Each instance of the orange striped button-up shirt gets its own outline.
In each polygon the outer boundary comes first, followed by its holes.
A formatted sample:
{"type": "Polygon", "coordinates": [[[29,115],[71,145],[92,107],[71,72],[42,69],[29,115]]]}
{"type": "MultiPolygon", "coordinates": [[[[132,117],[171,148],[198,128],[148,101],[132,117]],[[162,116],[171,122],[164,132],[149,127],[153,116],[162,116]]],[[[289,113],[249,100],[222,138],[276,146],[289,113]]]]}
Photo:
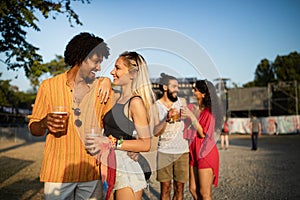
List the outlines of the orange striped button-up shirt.
{"type": "MultiPolygon", "coordinates": [[[[91,114],[82,110],[80,116],[74,116],[73,111],[74,106],[73,99],[73,86],[74,78],[78,70],[78,67],[73,67],[72,69],[64,73],[43,81],[40,86],[38,92],[30,119],[29,125],[34,122],[39,121],[45,117],[51,111],[54,106],[66,106],[70,115],[69,117],[67,133],[57,138],[54,134],[48,133],[46,137],[46,141],[44,151],[44,156],[40,174],[40,181],[45,182],[81,182],[86,181],[99,180],[100,178],[99,166],[94,158],[85,150],[82,130],[75,126],[74,121],[79,117],[83,122],[83,126],[91,114]]],[[[93,112],[94,112],[99,125],[103,128],[102,119],[105,113],[111,108],[110,98],[106,104],[101,104],[97,95],[99,86],[103,79],[96,79],[92,85],[89,92],[85,96],[80,106],[87,107],[93,112]],[[84,100],[91,105],[86,106],[82,105],[84,100]],[[88,101],[91,99],[95,99],[92,101],[88,101]]]]}

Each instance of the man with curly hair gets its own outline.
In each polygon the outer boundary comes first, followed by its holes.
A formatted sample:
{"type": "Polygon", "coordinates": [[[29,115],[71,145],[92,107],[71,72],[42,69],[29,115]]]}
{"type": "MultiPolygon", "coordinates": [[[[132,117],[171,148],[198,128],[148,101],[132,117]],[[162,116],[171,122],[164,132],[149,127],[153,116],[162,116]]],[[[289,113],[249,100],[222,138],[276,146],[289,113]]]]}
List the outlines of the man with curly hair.
{"type": "Polygon", "coordinates": [[[99,162],[91,155],[86,151],[84,143],[84,132],[83,128],[88,123],[87,119],[91,116],[90,113],[85,112],[88,107],[95,113],[89,122],[93,120],[101,127],[103,127],[102,118],[111,107],[109,95],[112,95],[110,81],[108,78],[96,78],[97,72],[101,70],[101,62],[109,56],[109,49],[103,39],[92,34],[83,32],[73,37],[67,45],[64,54],[66,64],[71,67],[68,71],[51,78],[43,81],[39,88],[28,127],[34,136],[41,136],[46,133],[46,141],[43,161],[40,174],[40,181],[45,182],[44,189],[45,199],[101,199],[102,193],[102,184],[100,178],[99,162]],[[67,116],[52,113],[53,109],[58,106],[64,107],[67,116]]]}

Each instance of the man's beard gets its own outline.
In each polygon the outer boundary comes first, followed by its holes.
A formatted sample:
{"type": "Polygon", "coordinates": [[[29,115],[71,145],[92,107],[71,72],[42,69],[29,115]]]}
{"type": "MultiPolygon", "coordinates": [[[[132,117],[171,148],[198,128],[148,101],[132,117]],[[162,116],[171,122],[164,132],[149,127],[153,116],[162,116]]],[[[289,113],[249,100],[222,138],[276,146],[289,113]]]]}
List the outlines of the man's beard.
{"type": "Polygon", "coordinates": [[[88,77],[85,77],[84,79],[87,85],[88,84],[92,84],[95,79],[96,78],[92,78],[92,79],[88,77]]]}
{"type": "Polygon", "coordinates": [[[169,91],[169,88],[167,91],[167,96],[170,101],[175,102],[178,100],[178,96],[176,95],[175,97],[172,95],[173,93],[169,91]]]}

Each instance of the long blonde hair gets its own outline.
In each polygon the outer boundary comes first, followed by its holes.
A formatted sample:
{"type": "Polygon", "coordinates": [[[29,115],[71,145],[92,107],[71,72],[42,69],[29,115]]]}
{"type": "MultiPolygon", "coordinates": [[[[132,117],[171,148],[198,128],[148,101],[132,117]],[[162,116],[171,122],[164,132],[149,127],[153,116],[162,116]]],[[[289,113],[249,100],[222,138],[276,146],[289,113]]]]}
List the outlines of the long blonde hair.
{"type": "Polygon", "coordinates": [[[136,73],[136,75],[134,79],[133,79],[131,91],[133,96],[139,96],[141,97],[146,108],[146,110],[148,115],[147,117],[149,121],[150,119],[150,110],[155,101],[155,96],[153,92],[152,87],[149,76],[147,64],[145,60],[141,55],[136,52],[129,52],[127,51],[118,56],[124,58],[125,65],[128,67],[130,73],[136,73]]]}

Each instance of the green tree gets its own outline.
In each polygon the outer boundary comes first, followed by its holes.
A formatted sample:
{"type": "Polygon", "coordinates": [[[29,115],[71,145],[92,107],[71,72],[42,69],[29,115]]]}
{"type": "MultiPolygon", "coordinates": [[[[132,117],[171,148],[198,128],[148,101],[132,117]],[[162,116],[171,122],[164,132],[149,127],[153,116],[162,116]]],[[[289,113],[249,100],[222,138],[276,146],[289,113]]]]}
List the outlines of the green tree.
{"type": "Polygon", "coordinates": [[[20,101],[19,100],[15,94],[18,90],[19,89],[15,86],[11,86],[10,83],[11,80],[1,80],[0,83],[0,102],[1,108],[4,106],[8,107],[12,107],[14,109],[12,110],[17,110],[18,106],[20,101]]]}
{"type": "Polygon", "coordinates": [[[263,59],[257,67],[255,71],[255,76],[254,81],[248,83],[242,86],[247,87],[252,87],[259,86],[257,87],[263,86],[267,86],[269,82],[273,82],[275,79],[275,77],[274,68],[272,64],[270,64],[269,60],[265,59],[263,59]]]}
{"type": "Polygon", "coordinates": [[[270,82],[273,82],[275,80],[275,76],[274,72],[273,67],[267,59],[263,59],[257,67],[256,71],[255,72],[255,78],[256,86],[268,86],[266,85],[270,82]]]}
{"type": "MultiPolygon", "coordinates": [[[[273,96],[272,96],[274,104],[278,104],[271,107],[275,108],[275,106],[280,106],[285,105],[277,112],[285,111],[289,114],[296,114],[297,107],[296,106],[297,100],[296,102],[297,97],[299,100],[300,70],[300,54],[296,52],[291,52],[290,54],[282,56],[277,56],[273,64],[273,67],[276,74],[276,82],[272,86],[272,92],[273,96]]],[[[300,102],[298,100],[298,110],[300,106],[300,102]]]]}
{"type": "Polygon", "coordinates": [[[273,67],[276,74],[277,80],[278,81],[296,81],[300,82],[300,54],[296,52],[293,52],[286,56],[277,56],[273,64],[273,67]]]}
{"type": "Polygon", "coordinates": [[[36,97],[36,93],[30,92],[28,92],[16,91],[15,95],[19,101],[18,108],[27,109],[31,110],[32,106],[32,103],[33,105],[36,97]]]}
{"type": "Polygon", "coordinates": [[[0,104],[1,108],[4,106],[11,106],[9,102],[5,92],[8,91],[9,87],[10,83],[9,85],[10,80],[0,80],[0,104]]]}
{"type": "MultiPolygon", "coordinates": [[[[257,67],[255,73],[255,77],[253,81],[248,83],[243,86],[245,87],[266,86],[270,83],[270,87],[272,95],[272,114],[277,115],[296,114],[297,94],[299,100],[299,96],[300,70],[300,54],[296,52],[291,52],[290,54],[281,56],[279,54],[276,58],[275,61],[271,63],[267,59],[263,59],[257,67]]],[[[298,102],[298,110],[300,107],[300,102],[298,102]]]]}
{"type": "Polygon", "coordinates": [[[43,75],[49,73],[49,75],[54,76],[63,72],[67,70],[69,67],[65,65],[63,56],[56,55],[55,59],[54,59],[47,63],[41,64],[37,63],[37,64],[32,66],[31,69],[36,72],[34,74],[30,74],[29,77],[28,77],[34,90],[36,91],[37,88],[40,83],[39,78],[43,75]]]}
{"type": "MultiPolygon", "coordinates": [[[[1,33],[0,40],[0,53],[4,53],[6,58],[3,62],[6,64],[8,69],[17,70],[15,69],[23,68],[27,77],[32,76],[44,69],[40,69],[42,60],[42,56],[36,52],[40,49],[26,40],[27,29],[32,29],[36,31],[41,31],[37,24],[38,20],[37,14],[40,12],[45,19],[51,17],[55,19],[57,15],[61,14],[66,16],[72,28],[73,24],[82,25],[79,17],[71,7],[71,2],[74,2],[78,0],[62,0],[54,2],[50,0],[33,0],[29,1],[17,0],[10,0],[8,1],[0,1],[0,29],[1,33]]],[[[79,0],[83,3],[90,3],[90,0],[79,0]]]]}
{"type": "Polygon", "coordinates": [[[274,62],[271,62],[266,59],[261,60],[260,65],[259,63],[255,71],[255,75],[254,80],[243,85],[245,87],[263,86],[267,86],[269,82],[291,81],[296,81],[300,82],[300,54],[296,52],[293,52],[288,55],[281,56],[277,56],[274,62]]]}
{"type": "MultiPolygon", "coordinates": [[[[31,109],[31,106],[34,102],[36,94],[33,92],[29,92],[25,93],[18,90],[18,87],[11,85],[11,80],[0,80],[0,113],[3,109],[3,107],[9,107],[13,109],[15,113],[19,113],[19,108],[27,109],[31,109]]],[[[2,73],[1,72],[0,75],[0,79],[2,75],[2,73]]]]}

